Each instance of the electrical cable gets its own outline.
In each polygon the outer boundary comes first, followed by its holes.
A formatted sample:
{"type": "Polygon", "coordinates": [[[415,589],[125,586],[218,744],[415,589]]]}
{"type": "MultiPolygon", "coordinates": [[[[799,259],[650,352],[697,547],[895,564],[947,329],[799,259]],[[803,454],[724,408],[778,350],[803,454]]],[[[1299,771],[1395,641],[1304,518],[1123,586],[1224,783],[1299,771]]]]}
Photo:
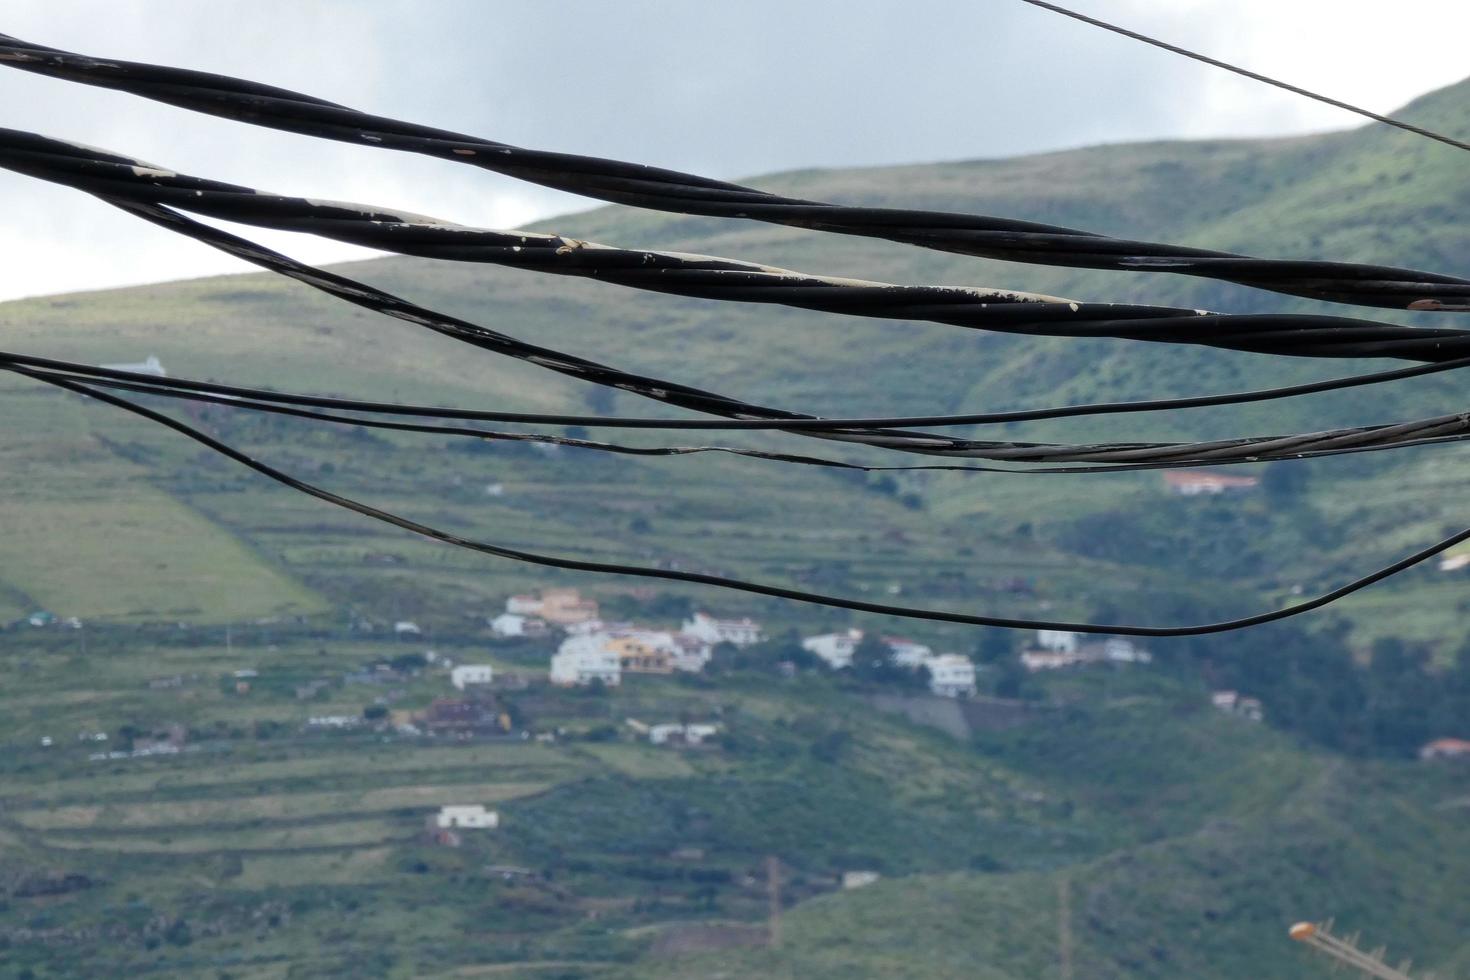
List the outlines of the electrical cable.
{"type": "Polygon", "coordinates": [[[335,240],[414,256],[509,266],[553,274],[592,278],[633,288],[696,298],[774,304],[839,314],[889,319],[920,320],[1022,335],[1131,339],[1303,357],[1386,357],[1434,361],[1470,356],[1470,331],[1456,328],[1421,328],[1335,316],[1212,313],[1208,311],[1141,305],[1081,303],[1035,294],[999,289],[891,284],[804,273],[718,257],[612,247],[549,234],[495,231],[375,207],[269,194],[250,188],[182,175],[127,157],[15,130],[0,130],[0,167],[80,189],[117,202],[167,207],[277,230],[312,233],[335,240]]]}
{"type": "Polygon", "coordinates": [[[1470,538],[1469,528],[1355,580],[1293,606],[1240,618],[1190,626],[1168,627],[1081,623],[983,616],[870,602],[700,573],[567,558],[526,551],[469,539],[392,513],[300,480],[169,416],[70,379],[32,375],[22,368],[10,367],[12,371],[108,404],[167,427],[275,482],[334,505],[428,538],[480,553],[547,567],[578,571],[619,574],[708,585],[744,592],[888,616],[958,624],[1153,637],[1185,636],[1221,633],[1293,617],[1328,605],[1424,561],[1470,538]]]}
{"type": "MultiPolygon", "coordinates": [[[[1108,466],[1018,470],[965,465],[868,465],[818,457],[725,446],[669,447],[635,447],[544,433],[508,433],[465,427],[398,422],[345,416],[288,406],[299,396],[277,394],[275,403],[230,395],[208,393],[181,387],[172,379],[141,375],[129,379],[95,377],[91,373],[33,367],[23,370],[29,377],[63,378],[87,384],[328,422],[402,431],[543,444],[637,456],[679,456],[706,453],[721,453],[773,461],[870,472],[899,471],[954,471],[1020,473],[1089,473],[1248,463],[1310,458],[1470,440],[1470,414],[1449,415],[1400,423],[1353,427],[1311,433],[1189,443],[1151,443],[1070,445],[1011,442],[984,443],[989,459],[1020,462],[1103,462],[1108,466]]],[[[23,364],[21,360],[0,354],[0,367],[23,364]]]]}
{"type": "Polygon", "coordinates": [[[1214,58],[1061,6],[1044,0],[1020,0],[1026,3],[1155,47],[1289,92],[1461,150],[1470,150],[1470,144],[1444,134],[1332,98],[1214,58]]]}
{"type": "MultiPolygon", "coordinates": [[[[696,175],[615,160],[530,149],[368,114],[310,96],[242,79],[163,66],[85,56],[0,34],[0,64],[63,80],[118,90],[194,111],[275,129],[362,145],[414,152],[486,169],[540,185],[612,203],[681,214],[750,219],[832,233],[878,238],[954,253],[1019,262],[1083,268],[1163,272],[1215,279],[1285,294],[1390,309],[1470,311],[1470,280],[1436,273],[1357,263],[1265,259],[1213,250],[1113,238],[1076,229],[998,217],[906,209],[843,206],[785,196],[696,175]]],[[[1369,116],[1460,147],[1466,144],[1383,117],[1369,116]]]]}

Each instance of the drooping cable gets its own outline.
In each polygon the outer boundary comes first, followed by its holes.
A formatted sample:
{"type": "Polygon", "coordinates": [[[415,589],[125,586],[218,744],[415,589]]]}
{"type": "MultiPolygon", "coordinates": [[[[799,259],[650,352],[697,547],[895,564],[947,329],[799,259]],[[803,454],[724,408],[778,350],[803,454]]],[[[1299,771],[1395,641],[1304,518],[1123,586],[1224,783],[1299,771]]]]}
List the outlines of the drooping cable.
{"type": "Polygon", "coordinates": [[[60,388],[82,394],[167,427],[277,483],[345,509],[416,534],[476,552],[542,566],[578,571],[617,574],[710,585],[737,591],[895,617],[971,625],[1157,637],[1201,635],[1219,633],[1294,617],[1330,604],[1426,560],[1470,538],[1469,528],[1335,589],[1289,607],[1240,618],[1205,624],[1175,627],[1080,623],[983,616],[870,602],[706,574],[558,557],[477,541],[409,519],[338,494],[292,476],[167,415],[72,380],[31,375],[24,368],[8,369],[60,388]]]}
{"type": "MultiPolygon", "coordinates": [[[[906,209],[851,207],[789,197],[706,177],[615,160],[530,149],[369,114],[300,93],[222,75],[81,55],[0,34],[0,64],[48,76],[122,91],[199,112],[277,129],[362,145],[409,151],[470,165],[598,200],[675,213],[757,220],[820,231],[885,239],[948,252],[1012,261],[1082,268],[1164,272],[1216,279],[1291,295],[1375,307],[1429,310],[1470,310],[1470,280],[1436,273],[1355,263],[1265,259],[1214,250],[1112,238],[1086,231],[998,217],[906,209]]],[[[1465,147],[1457,141],[1415,128],[1420,134],[1465,147]]]]}
{"type": "Polygon", "coordinates": [[[1084,303],[1003,289],[899,285],[804,273],[718,257],[612,247],[548,234],[486,230],[375,207],[284,196],[180,174],[128,157],[14,130],[0,130],[0,167],[80,189],[119,202],[172,208],[272,229],[301,232],[408,255],[506,266],[553,274],[592,278],[633,288],[697,298],[782,305],[839,314],[888,319],[920,320],[1022,335],[1127,339],[1306,357],[1386,357],[1436,362],[1470,356],[1470,331],[1456,328],[1422,328],[1335,316],[1218,314],[1206,311],[1142,305],[1084,303]]]}
{"type": "Polygon", "coordinates": [[[1257,72],[1166,42],[1162,40],[1067,8],[1045,0],[1022,0],[1020,1],[1149,45],[1354,114],[1461,150],[1470,150],[1470,144],[1453,137],[1323,95],[1257,72]]]}
{"type": "Polygon", "coordinates": [[[1099,466],[1018,469],[955,464],[869,465],[820,457],[725,446],[637,447],[545,433],[513,433],[456,426],[401,422],[335,414],[294,406],[306,399],[288,393],[269,393],[271,398],[212,393],[179,384],[182,380],[116,372],[102,377],[80,365],[81,370],[34,366],[36,359],[0,354],[0,367],[14,366],[30,377],[65,379],[85,384],[341,424],[420,433],[469,437],[492,441],[533,443],[628,455],[659,457],[719,453],[773,461],[868,472],[933,471],[1024,473],[1097,473],[1316,458],[1470,440],[1470,414],[1454,414],[1400,423],[1352,427],[1291,435],[1195,442],[1072,445],[1018,442],[986,442],[984,458],[1021,463],[1103,463],[1099,466]]]}

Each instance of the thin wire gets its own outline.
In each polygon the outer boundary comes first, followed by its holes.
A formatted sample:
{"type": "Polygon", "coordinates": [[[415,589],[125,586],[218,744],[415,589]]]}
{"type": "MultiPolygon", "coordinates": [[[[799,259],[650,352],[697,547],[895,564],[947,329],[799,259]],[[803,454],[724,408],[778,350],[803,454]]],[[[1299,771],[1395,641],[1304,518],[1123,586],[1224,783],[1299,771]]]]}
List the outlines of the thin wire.
{"type": "MultiPolygon", "coordinates": [[[[138,375],[126,380],[36,367],[16,371],[32,378],[60,378],[94,386],[333,423],[388,430],[538,444],[646,457],[669,457],[716,453],[780,462],[866,472],[933,471],[1003,473],[1020,475],[1113,473],[1307,459],[1470,441],[1470,418],[1460,414],[1391,425],[1368,426],[1292,436],[1228,440],[1212,443],[1137,444],[1130,446],[1051,446],[1023,443],[995,444],[1019,450],[1015,455],[998,457],[1024,462],[1046,450],[1048,462],[1108,458],[1143,460],[1101,465],[1015,468],[956,464],[868,465],[819,457],[724,446],[637,447],[542,433],[510,433],[466,427],[399,422],[327,413],[289,406],[304,400],[302,396],[274,393],[275,403],[178,387],[179,380],[138,375]]],[[[0,368],[6,368],[6,361],[21,362],[0,357],[0,368]]]]}
{"type": "Polygon", "coordinates": [[[1365,109],[1211,57],[1058,5],[1047,0],[1022,0],[1020,1],[1161,49],[1292,93],[1458,149],[1470,151],[1470,143],[1388,116],[1365,109]]]}
{"type": "MultiPolygon", "coordinates": [[[[1335,589],[1293,606],[1231,620],[1181,627],[1163,627],[1082,623],[982,616],[868,602],[706,574],[564,558],[476,541],[396,515],[295,478],[176,419],[83,384],[54,377],[33,376],[36,380],[90,397],[167,427],[276,482],[332,504],[419,535],[484,554],[561,569],[690,582],[761,595],[895,617],[962,624],[1027,629],[1051,629],[1085,633],[1158,637],[1201,635],[1225,632],[1294,617],[1330,604],[1441,553],[1470,538],[1469,528],[1335,589]]],[[[23,369],[10,368],[25,375],[23,369]]]]}
{"type": "Polygon", "coordinates": [[[608,202],[675,213],[758,220],[811,230],[884,239],[947,252],[1019,262],[1089,268],[1165,272],[1216,279],[1286,294],[1360,305],[1421,310],[1470,310],[1470,280],[1435,273],[1354,263],[1267,259],[1168,244],[1115,239],[1085,231],[1006,218],[906,209],[850,207],[788,197],[705,177],[621,161],[530,149],[368,114],[307,95],[225,76],[111,59],[101,60],[0,35],[0,64],[56,78],[123,91],[190,110],[271,128],[356,144],[426,154],[608,202]]]}
{"type": "Polygon", "coordinates": [[[1002,423],[1204,407],[1269,400],[1377,384],[1470,367],[1470,358],[1269,389],[1137,402],[1101,403],[989,413],[865,418],[797,417],[786,419],[676,419],[505,412],[399,404],[290,393],[180,378],[159,379],[154,376],[0,350],[0,364],[13,364],[81,376],[82,380],[164,384],[171,388],[219,394],[223,403],[249,399],[350,411],[463,420],[608,428],[673,430],[800,431],[829,428],[864,429],[920,425],[940,426],[1002,423]]]}

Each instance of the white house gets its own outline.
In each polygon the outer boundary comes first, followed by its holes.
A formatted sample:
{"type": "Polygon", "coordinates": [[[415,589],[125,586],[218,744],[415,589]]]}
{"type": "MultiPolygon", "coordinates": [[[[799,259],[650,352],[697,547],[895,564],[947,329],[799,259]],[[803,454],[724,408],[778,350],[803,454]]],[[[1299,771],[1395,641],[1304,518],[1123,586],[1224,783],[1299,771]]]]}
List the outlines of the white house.
{"type": "Polygon", "coordinates": [[[1262,704],[1257,698],[1242,697],[1234,690],[1221,690],[1212,692],[1211,699],[1214,707],[1223,712],[1243,717],[1256,722],[1262,721],[1264,712],[1262,704]]]}
{"type": "Polygon", "coordinates": [[[671,739],[680,738],[684,735],[684,725],[677,723],[666,723],[649,726],[648,735],[650,743],[657,745],[668,743],[671,739]]]}
{"type": "Polygon", "coordinates": [[[934,656],[932,649],[926,645],[902,638],[885,637],[884,641],[888,646],[891,652],[891,660],[895,665],[911,669],[915,669],[928,663],[934,656]]]}
{"type": "Polygon", "coordinates": [[[759,642],[761,638],[761,625],[750,618],[730,619],[718,619],[703,612],[695,612],[692,617],[684,622],[681,628],[681,633],[698,638],[712,645],[721,642],[728,642],[736,646],[747,646],[759,642]]]}
{"type": "Polygon", "coordinates": [[[647,733],[651,744],[660,745],[672,742],[682,742],[688,745],[698,745],[717,734],[720,730],[718,725],[707,723],[682,724],[676,723],[668,723],[647,726],[647,733]]]}
{"type": "Polygon", "coordinates": [[[539,597],[530,595],[516,595],[508,598],[506,605],[506,613],[524,616],[540,614],[542,607],[542,601],[539,597]]]}
{"type": "Polygon", "coordinates": [[[1103,642],[1103,659],[1109,662],[1118,663],[1139,663],[1146,664],[1151,662],[1152,658],[1150,653],[1128,640],[1120,638],[1110,638],[1103,642]]]}
{"type": "Polygon", "coordinates": [[[930,689],[934,694],[947,697],[964,697],[974,694],[976,689],[975,672],[973,664],[967,657],[956,654],[944,654],[933,658],[926,664],[930,674],[930,689]]]}
{"type": "Polygon", "coordinates": [[[143,362],[133,363],[125,363],[103,364],[99,367],[111,370],[124,371],[161,377],[167,377],[167,372],[156,355],[149,355],[143,362]]]}
{"type": "Polygon", "coordinates": [[[600,634],[574,635],[563,641],[557,653],[551,658],[550,679],[552,683],[565,686],[586,685],[598,680],[609,686],[618,686],[621,676],[621,662],[617,652],[607,646],[607,636],[600,634]]]}
{"type": "Polygon", "coordinates": [[[1036,641],[1038,647],[1044,650],[1063,653],[1077,653],[1079,642],[1079,636],[1076,632],[1053,630],[1038,630],[1036,641]]]}
{"type": "Polygon", "coordinates": [[[396,621],[393,627],[395,635],[421,635],[422,631],[418,625],[413,621],[396,621]]]}
{"type": "Polygon", "coordinates": [[[498,827],[499,820],[498,811],[488,810],[481,803],[471,805],[446,805],[441,807],[435,819],[436,826],[442,829],[457,828],[482,829],[493,829],[498,827]]]}
{"type": "Polygon", "coordinates": [[[719,733],[719,726],[714,724],[702,723],[684,725],[684,736],[687,743],[693,745],[702,744],[705,740],[719,733]]]}
{"type": "Polygon", "coordinates": [[[537,617],[507,612],[501,614],[490,620],[491,629],[495,636],[502,638],[525,637],[542,637],[548,633],[548,627],[544,620],[537,617]]]}
{"type": "Polygon", "coordinates": [[[843,871],[841,882],[843,890],[851,890],[868,886],[880,880],[881,876],[879,872],[868,870],[843,871]]]}
{"type": "Polygon", "coordinates": [[[804,649],[812,653],[827,663],[833,669],[842,669],[851,666],[853,654],[864,635],[861,630],[850,629],[844,632],[819,635],[803,639],[801,644],[804,649]]]}
{"type": "Polygon", "coordinates": [[[712,658],[712,647],[709,642],[686,633],[681,633],[673,635],[674,652],[672,664],[676,670],[694,673],[701,672],[712,658]]]}
{"type": "Polygon", "coordinates": [[[455,666],[451,671],[451,682],[456,689],[463,690],[468,686],[489,685],[493,683],[493,669],[491,665],[467,665],[455,666]]]}

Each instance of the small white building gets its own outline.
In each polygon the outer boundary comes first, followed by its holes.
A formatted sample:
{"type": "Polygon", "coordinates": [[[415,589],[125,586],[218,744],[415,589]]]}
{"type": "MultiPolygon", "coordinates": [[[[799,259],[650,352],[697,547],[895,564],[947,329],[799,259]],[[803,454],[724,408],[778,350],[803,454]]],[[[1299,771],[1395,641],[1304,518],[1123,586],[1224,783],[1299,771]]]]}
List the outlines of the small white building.
{"type": "Polygon", "coordinates": [[[506,638],[513,637],[520,637],[525,635],[525,626],[529,616],[517,614],[507,612],[499,615],[490,621],[492,632],[498,637],[506,638]]]}
{"type": "Polygon", "coordinates": [[[1043,650],[1064,653],[1076,653],[1079,645],[1079,636],[1076,632],[1055,630],[1038,630],[1036,641],[1038,647],[1043,650]]]}
{"type": "Polygon", "coordinates": [[[321,729],[343,729],[352,728],[362,724],[364,719],[358,715],[327,715],[310,717],[307,722],[308,728],[321,729]]]}
{"type": "Polygon", "coordinates": [[[498,811],[488,810],[481,803],[471,805],[446,805],[441,807],[435,818],[435,825],[441,829],[459,828],[472,829],[496,829],[499,823],[498,811]]]}
{"type": "Polygon", "coordinates": [[[720,730],[718,725],[707,723],[694,723],[684,726],[684,735],[686,743],[692,745],[698,745],[718,734],[720,730]]]}
{"type": "Polygon", "coordinates": [[[1220,690],[1212,692],[1211,698],[1213,706],[1220,711],[1242,717],[1254,722],[1259,722],[1263,720],[1264,713],[1263,706],[1259,699],[1240,696],[1238,692],[1231,690],[1220,690]]]}
{"type": "Polygon", "coordinates": [[[721,642],[728,642],[736,646],[747,646],[760,642],[762,631],[760,624],[750,618],[728,619],[718,619],[704,612],[695,612],[692,617],[684,622],[681,628],[682,633],[702,640],[712,645],[721,642]]]}
{"type": "Polygon", "coordinates": [[[877,882],[882,877],[879,872],[868,870],[856,870],[843,872],[841,880],[843,890],[851,890],[864,887],[877,882]]]}
{"type": "Polygon", "coordinates": [[[685,727],[678,723],[666,723],[649,726],[647,732],[650,743],[656,745],[666,744],[672,739],[680,739],[684,734],[685,727]]]}
{"type": "Polygon", "coordinates": [[[944,654],[930,659],[926,665],[930,673],[930,688],[932,693],[946,697],[968,697],[976,692],[975,670],[972,662],[967,657],[956,654],[944,654]]]}
{"type": "Polygon", "coordinates": [[[478,664],[480,665],[461,665],[453,667],[451,671],[451,683],[456,689],[463,690],[468,686],[489,685],[493,683],[493,669],[491,665],[478,664]]]}
{"type": "Polygon", "coordinates": [[[656,745],[679,743],[690,745],[699,745],[719,733],[719,725],[708,723],[693,723],[688,725],[677,723],[667,723],[647,726],[647,732],[650,743],[656,745]]]}
{"type": "Polygon", "coordinates": [[[598,680],[608,686],[618,686],[621,678],[621,662],[616,650],[609,648],[607,644],[608,636],[593,633],[571,636],[564,640],[557,652],[550,660],[550,681],[554,684],[569,686],[587,685],[598,680]]]}
{"type": "Polygon", "coordinates": [[[1134,663],[1147,664],[1151,662],[1152,658],[1151,654],[1127,639],[1119,638],[1110,638],[1103,642],[1103,660],[1114,663],[1134,663]]]}
{"type": "Polygon", "coordinates": [[[676,670],[693,673],[701,672],[712,658],[712,646],[709,642],[686,633],[680,633],[673,636],[674,653],[672,663],[676,670]]]}
{"type": "Polygon", "coordinates": [[[884,641],[890,649],[892,662],[897,666],[913,669],[926,665],[934,656],[932,649],[926,645],[902,638],[890,637],[885,637],[884,641]]]}
{"type": "Polygon", "coordinates": [[[1074,651],[1069,652],[1043,649],[1032,649],[1021,652],[1020,662],[1027,671],[1033,672],[1066,668],[1087,662],[1087,658],[1074,651]]]}
{"type": "Polygon", "coordinates": [[[536,615],[542,611],[542,601],[538,596],[528,595],[516,595],[508,598],[506,605],[506,613],[523,616],[536,615]]]}
{"type": "Polygon", "coordinates": [[[862,630],[850,629],[843,632],[813,636],[803,639],[801,644],[804,649],[822,659],[831,669],[841,669],[850,667],[854,652],[864,635],[862,630]]]}
{"type": "Polygon", "coordinates": [[[421,635],[422,631],[418,625],[413,621],[396,621],[393,627],[395,635],[421,635]]]}

